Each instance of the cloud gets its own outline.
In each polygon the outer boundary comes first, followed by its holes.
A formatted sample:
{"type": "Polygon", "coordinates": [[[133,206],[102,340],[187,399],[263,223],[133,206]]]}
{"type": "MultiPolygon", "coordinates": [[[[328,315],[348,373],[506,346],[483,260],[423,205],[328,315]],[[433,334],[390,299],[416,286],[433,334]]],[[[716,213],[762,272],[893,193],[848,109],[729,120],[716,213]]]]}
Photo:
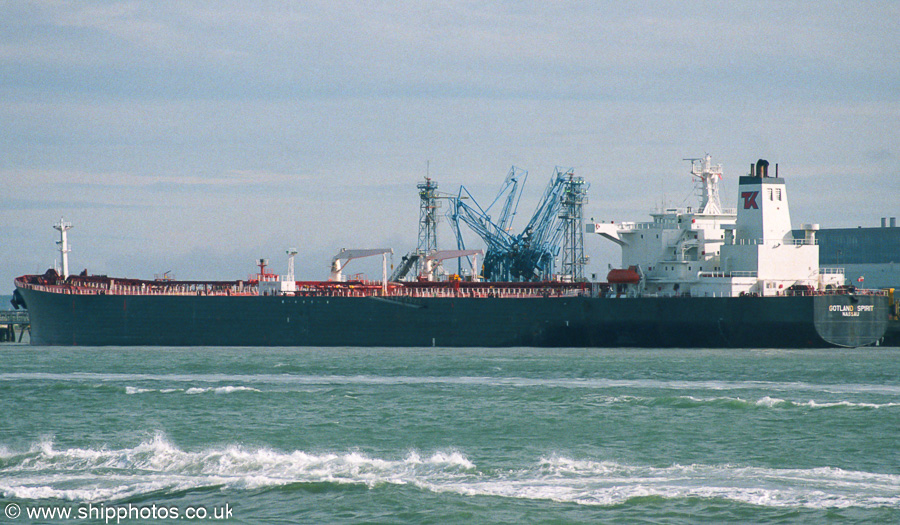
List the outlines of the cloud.
{"type": "Polygon", "coordinates": [[[11,211],[36,210],[89,210],[130,209],[135,210],[142,206],[117,205],[105,203],[78,201],[55,200],[39,199],[26,199],[12,198],[10,199],[0,199],[0,210],[11,211]]]}
{"type": "Polygon", "coordinates": [[[205,188],[218,187],[249,190],[253,189],[260,190],[268,186],[280,186],[298,180],[298,175],[248,170],[229,170],[212,176],[158,175],[142,175],[124,172],[105,173],[99,172],[52,170],[2,170],[0,174],[0,180],[5,180],[9,184],[24,188],[42,186],[72,186],[86,188],[113,189],[120,190],[130,188],[151,188],[163,186],[170,188],[182,187],[187,188],[201,186],[205,188]]]}
{"type": "Polygon", "coordinates": [[[680,159],[709,153],[726,168],[722,201],[733,203],[737,179],[760,155],[782,164],[798,215],[827,227],[850,216],[864,224],[891,213],[898,177],[900,37],[895,27],[900,8],[895,2],[691,2],[392,2],[379,4],[328,0],[294,3],[227,1],[215,2],[8,2],[0,5],[0,122],[4,122],[0,185],[13,189],[0,198],[1,246],[17,247],[1,257],[0,276],[18,274],[19,252],[53,253],[51,224],[63,213],[78,224],[79,257],[93,257],[91,267],[129,268],[121,253],[160,261],[197,252],[222,271],[258,256],[272,256],[300,240],[308,251],[328,255],[341,246],[392,245],[398,253],[415,244],[418,206],[415,184],[429,171],[450,194],[463,184],[489,203],[512,164],[530,172],[520,209],[520,220],[531,211],[555,165],[572,166],[592,184],[588,214],[607,220],[643,220],[657,202],[679,203],[690,192],[688,166],[680,159]]]}
{"type": "Polygon", "coordinates": [[[0,85],[18,93],[40,85],[60,93],[99,93],[109,97],[186,99],[375,96],[607,99],[611,97],[701,100],[743,92],[744,96],[834,96],[851,91],[882,99],[899,76],[887,58],[899,56],[889,22],[899,9],[888,3],[879,5],[888,16],[871,17],[871,7],[830,4],[802,5],[765,2],[745,7],[725,1],[690,4],[664,2],[624,7],[611,2],[566,4],[456,2],[436,5],[407,2],[384,4],[328,1],[294,4],[230,2],[204,3],[69,3],[8,8],[12,20],[0,53],[11,74],[0,85]]]}

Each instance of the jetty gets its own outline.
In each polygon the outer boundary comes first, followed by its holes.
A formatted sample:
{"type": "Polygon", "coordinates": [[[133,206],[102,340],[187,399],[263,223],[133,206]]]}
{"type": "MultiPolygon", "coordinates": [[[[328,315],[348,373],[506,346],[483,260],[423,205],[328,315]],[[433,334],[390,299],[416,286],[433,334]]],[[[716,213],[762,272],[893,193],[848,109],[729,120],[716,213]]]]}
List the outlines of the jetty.
{"type": "Polygon", "coordinates": [[[29,315],[27,311],[22,310],[20,311],[0,311],[0,343],[5,342],[22,342],[25,332],[28,331],[30,336],[31,327],[29,315]]]}

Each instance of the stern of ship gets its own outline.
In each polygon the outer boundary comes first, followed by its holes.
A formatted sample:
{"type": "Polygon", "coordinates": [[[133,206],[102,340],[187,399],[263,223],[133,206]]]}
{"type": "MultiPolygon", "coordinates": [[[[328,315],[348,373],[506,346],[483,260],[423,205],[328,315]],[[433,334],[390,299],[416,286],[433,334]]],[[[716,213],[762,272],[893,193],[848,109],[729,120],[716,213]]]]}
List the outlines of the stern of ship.
{"type": "Polygon", "coordinates": [[[842,347],[855,347],[877,345],[883,338],[888,326],[889,302],[887,295],[872,293],[854,293],[852,294],[829,294],[814,297],[814,322],[816,330],[821,338],[829,344],[842,347]]]}

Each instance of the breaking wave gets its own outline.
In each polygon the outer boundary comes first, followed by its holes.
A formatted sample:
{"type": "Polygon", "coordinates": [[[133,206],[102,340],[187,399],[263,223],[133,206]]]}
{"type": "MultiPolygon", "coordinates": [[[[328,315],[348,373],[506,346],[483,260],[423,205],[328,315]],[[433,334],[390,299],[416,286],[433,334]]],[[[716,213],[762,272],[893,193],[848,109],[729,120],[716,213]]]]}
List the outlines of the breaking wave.
{"type": "Polygon", "coordinates": [[[325,386],[348,385],[411,385],[444,384],[493,387],[527,387],[593,389],[633,389],[730,391],[757,390],[780,392],[820,392],[832,394],[877,394],[900,397],[900,385],[866,384],[822,384],[802,382],[690,380],[580,378],[541,378],[506,376],[384,376],[360,375],[234,374],[134,374],[112,373],[30,373],[0,373],[0,383],[8,381],[50,381],[70,383],[140,382],[144,383],[157,381],[171,383],[213,383],[232,382],[277,385],[310,385],[325,386]]]}
{"type": "Polygon", "coordinates": [[[819,384],[795,382],[654,380],[647,379],[549,378],[470,376],[456,377],[426,376],[349,376],[277,374],[136,374],[72,373],[65,374],[31,373],[0,373],[0,389],[19,390],[23,381],[37,381],[41,388],[57,390],[86,389],[124,393],[128,395],[181,393],[189,395],[264,392],[313,392],[322,389],[360,386],[456,385],[496,388],[547,388],[587,392],[578,394],[584,403],[598,405],[630,405],[679,408],[709,407],[729,409],[838,409],[861,410],[894,409],[900,407],[900,386],[865,384],[819,384]],[[654,391],[650,396],[644,395],[644,391],[654,391]],[[699,391],[710,395],[697,395],[699,391]]]}
{"type": "Polygon", "coordinates": [[[135,387],[129,386],[125,387],[125,393],[131,395],[149,393],[184,393],[189,395],[209,393],[222,394],[227,394],[237,392],[261,392],[261,390],[255,388],[243,386],[229,386],[209,387],[193,387],[185,389],[181,388],[168,388],[160,389],[135,387]]]}
{"type": "Polygon", "coordinates": [[[216,394],[226,394],[236,392],[260,392],[259,389],[243,386],[222,386],[220,387],[210,387],[204,388],[194,387],[190,388],[185,391],[186,394],[200,394],[212,392],[216,394]]]}
{"type": "Polygon", "coordinates": [[[878,409],[900,407],[900,402],[875,403],[844,400],[836,401],[818,401],[814,400],[800,401],[789,400],[768,396],[764,396],[756,400],[737,397],[710,397],[679,396],[675,397],[667,397],[645,398],[632,397],[624,399],[620,398],[621,401],[652,406],[667,406],[688,408],[699,406],[716,406],[728,408],[801,408],[816,409],[839,408],[864,409],[878,409]]]}
{"type": "Polygon", "coordinates": [[[41,441],[22,453],[0,446],[0,495],[21,500],[59,499],[82,502],[108,502],[122,499],[219,487],[240,490],[311,485],[359,486],[377,490],[382,485],[403,485],[438,493],[552,501],[604,506],[622,504],[634,498],[651,496],[669,499],[690,498],[714,498],[767,507],[845,508],[900,508],[900,475],[848,471],[837,468],[784,469],[731,465],[673,465],[665,467],[625,465],[610,461],[581,460],[553,455],[516,468],[482,468],[460,451],[445,450],[426,453],[411,450],[395,458],[379,458],[357,451],[315,453],[302,451],[285,452],[264,448],[250,448],[232,445],[191,452],[180,449],[161,434],[132,448],[117,449],[72,448],[57,450],[51,440],[41,441]]]}

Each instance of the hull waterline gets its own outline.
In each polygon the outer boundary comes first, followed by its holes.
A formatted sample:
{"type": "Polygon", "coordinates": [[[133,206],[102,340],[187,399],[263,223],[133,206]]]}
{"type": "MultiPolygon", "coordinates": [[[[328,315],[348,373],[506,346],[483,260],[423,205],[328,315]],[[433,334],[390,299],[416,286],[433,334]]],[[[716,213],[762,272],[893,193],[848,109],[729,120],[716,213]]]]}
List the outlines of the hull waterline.
{"type": "Polygon", "coordinates": [[[405,297],[199,296],[64,294],[21,288],[17,291],[30,312],[32,327],[31,340],[34,345],[293,346],[505,347],[510,346],[573,347],[766,347],[789,348],[840,346],[853,347],[877,344],[886,331],[888,306],[886,296],[846,294],[778,297],[695,298],[688,297],[615,299],[582,296],[533,298],[405,297]]]}

